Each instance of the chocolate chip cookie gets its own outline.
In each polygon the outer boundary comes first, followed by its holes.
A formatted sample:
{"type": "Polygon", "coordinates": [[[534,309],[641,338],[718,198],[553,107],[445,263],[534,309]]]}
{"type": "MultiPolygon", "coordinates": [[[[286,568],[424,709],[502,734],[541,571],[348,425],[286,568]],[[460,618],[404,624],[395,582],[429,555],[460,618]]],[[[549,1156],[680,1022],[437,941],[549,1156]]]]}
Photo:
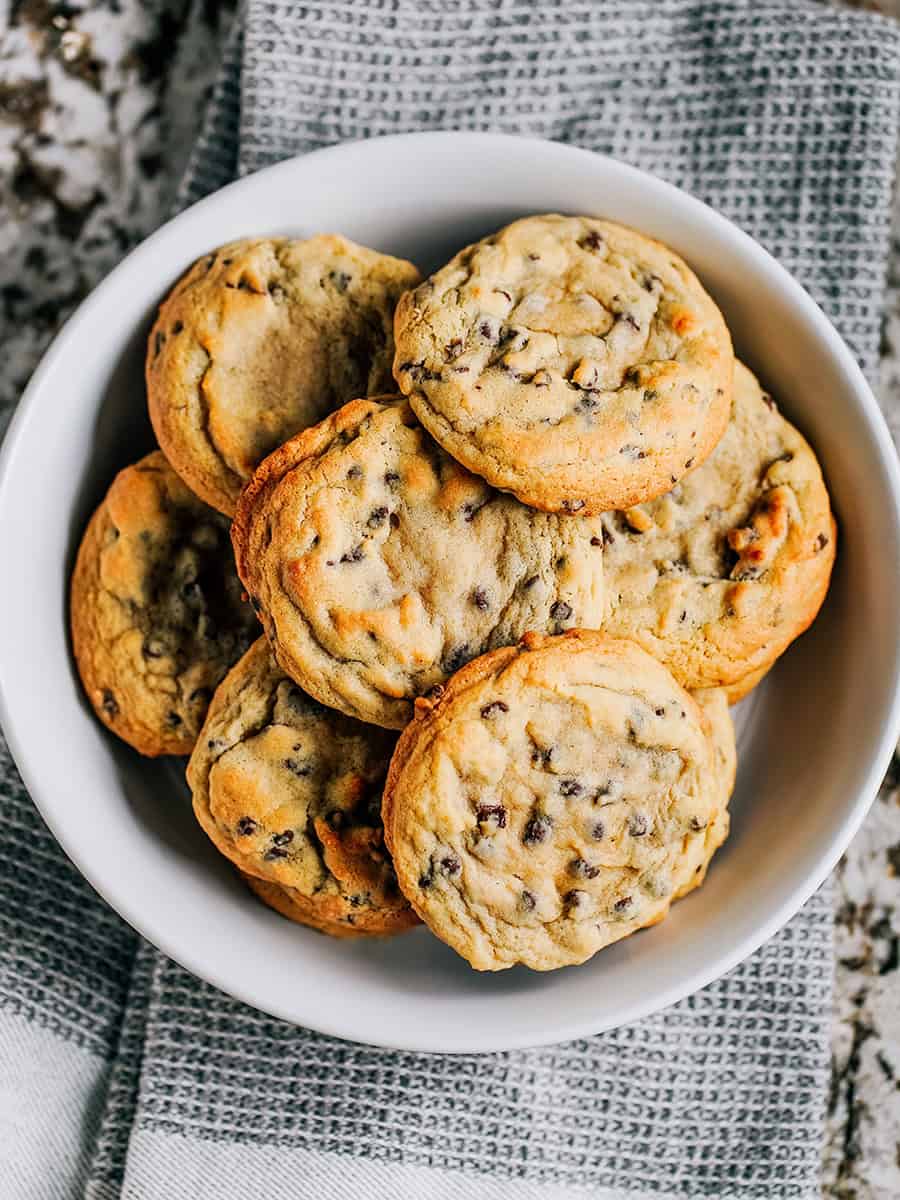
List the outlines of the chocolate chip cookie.
{"type": "Polygon", "coordinates": [[[541,971],[586,961],[596,950],[664,917],[671,902],[701,881],[710,858],[727,832],[727,803],[734,772],[733,734],[724,695],[701,696],[702,707],[679,686],[667,670],[633,643],[580,629],[556,638],[527,634],[520,645],[488,653],[453,676],[439,700],[417,700],[416,718],[399,739],[385,787],[383,806],[386,842],[392,853],[400,886],[428,927],[479,970],[498,970],[520,963],[541,971]]]}
{"type": "Polygon", "coordinates": [[[144,755],[189,754],[216,686],[260,631],[250,605],[244,602],[229,543],[228,520],[193,495],[158,450],[119,473],[90,522],[81,543],[72,580],[70,603],[74,652],[86,693],[102,722],[144,755]]]}
{"type": "Polygon", "coordinates": [[[323,235],[304,240],[257,238],[229,244],[196,262],[163,304],[149,339],[146,368],[150,414],[159,442],[174,467],[196,493],[225,514],[233,514],[238,494],[264,456],[297,431],[312,424],[346,400],[391,389],[392,317],[399,294],[419,280],[413,264],[359,246],[341,237],[323,235]]]}
{"type": "Polygon", "coordinates": [[[667,665],[687,688],[736,684],[750,674],[762,674],[815,617],[825,597],[835,555],[836,531],[822,474],[814,453],[799,432],[779,413],[774,401],[745,366],[736,364],[734,400],[729,428],[707,463],[653,503],[603,516],[608,611],[603,627],[613,635],[632,638],[667,665]]]}
{"type": "Polygon", "coordinates": [[[318,704],[287,678],[275,662],[264,638],[259,639],[227,676],[215,694],[187,771],[196,817],[217,848],[242,871],[251,887],[264,901],[292,919],[336,935],[387,934],[407,928],[418,921],[400,891],[384,844],[380,811],[382,787],[396,737],[383,730],[363,725],[318,704]]]}
{"type": "Polygon", "coordinates": [[[522,219],[465,250],[399,302],[395,320],[395,377],[423,424],[450,454],[496,487],[512,492],[527,504],[549,511],[592,513],[639,503],[659,495],[708,456],[726,427],[731,399],[733,356],[729,334],[719,310],[685,263],[667,247],[623,226],[592,218],[549,215],[522,219]]]}
{"type": "Polygon", "coordinates": [[[596,628],[602,619],[602,528],[599,518],[573,518],[535,512],[466,471],[428,436],[403,398],[353,401],[316,426],[294,437],[265,460],[241,497],[232,531],[239,573],[258,610],[280,666],[312,696],[356,718],[391,728],[402,728],[411,717],[413,699],[439,684],[466,662],[489,649],[513,643],[526,631],[559,632],[578,625],[596,628]]]}

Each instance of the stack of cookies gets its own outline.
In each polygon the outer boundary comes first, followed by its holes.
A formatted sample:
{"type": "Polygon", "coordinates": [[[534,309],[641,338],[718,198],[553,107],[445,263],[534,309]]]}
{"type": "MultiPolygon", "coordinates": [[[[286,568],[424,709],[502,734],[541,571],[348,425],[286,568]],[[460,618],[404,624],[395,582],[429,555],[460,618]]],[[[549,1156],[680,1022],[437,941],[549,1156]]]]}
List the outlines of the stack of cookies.
{"type": "Polygon", "coordinates": [[[413,265],[331,236],[237,242],[199,260],[165,300],[149,339],[146,375],[150,413],[160,448],[119,474],[84,535],[71,587],[73,643],[84,686],[100,720],[143,754],[190,754],[187,775],[199,824],[264,902],[293,920],[336,936],[388,935],[422,922],[478,969],[564,967],[665,916],[672,902],[697,886],[726,834],[736,762],[729,705],[744,696],[815,617],[827,590],[836,544],[829,499],[814,453],[734,353],[723,316],[686,264],[667,247],[610,221],[553,215],[526,218],[465,249],[423,283],[413,265]]]}

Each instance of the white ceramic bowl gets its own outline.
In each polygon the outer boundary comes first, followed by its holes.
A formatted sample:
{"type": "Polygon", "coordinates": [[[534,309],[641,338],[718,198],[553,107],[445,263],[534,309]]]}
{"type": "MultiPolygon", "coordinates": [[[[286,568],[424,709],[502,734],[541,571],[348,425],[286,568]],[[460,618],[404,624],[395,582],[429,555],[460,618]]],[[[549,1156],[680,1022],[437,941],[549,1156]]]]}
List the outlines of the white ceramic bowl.
{"type": "Polygon", "coordinates": [[[279,165],[230,186],[172,221],[131,254],[87,300],[57,339],[32,381],[4,447],[0,480],[0,561],[3,577],[0,665],[2,723],[25,782],[53,833],[90,882],[139,932],[188,969],[259,1009],[342,1038],[409,1049],[487,1051],[559,1041],[638,1019],[709,983],[754,950],[793,914],[834,867],[876,792],[900,728],[898,605],[900,574],[900,482],[893,447],[873,397],[847,348],[805,292],[749,237],[689,195],[621,163],[557,144],[481,134],[423,134],[344,145],[279,165]],[[462,245],[523,214],[543,211],[588,212],[623,221],[674,246],[696,270],[727,315],[735,345],[811,441],[823,463],[840,525],[838,565],[827,604],[811,631],[795,645],[740,713],[740,769],[733,804],[733,831],[701,891],[677,905],[665,923],[604,951],[584,966],[541,975],[518,969],[494,975],[479,975],[422,929],[387,942],[341,943],[290,924],[254,900],[194,824],[180,763],[145,761],[100,728],[82,697],[69,648],[66,617],[68,576],[85,521],[117,470],[151,445],[141,369],[145,339],[155,305],[192,260],[225,241],[251,234],[333,231],[434,268],[462,245]]]}

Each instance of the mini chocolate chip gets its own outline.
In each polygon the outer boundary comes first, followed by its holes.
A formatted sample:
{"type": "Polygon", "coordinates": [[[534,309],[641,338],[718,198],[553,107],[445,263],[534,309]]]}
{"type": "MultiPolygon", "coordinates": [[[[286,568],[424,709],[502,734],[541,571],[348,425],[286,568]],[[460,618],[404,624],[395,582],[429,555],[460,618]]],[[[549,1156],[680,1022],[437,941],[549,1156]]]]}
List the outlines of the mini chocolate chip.
{"type": "Polygon", "coordinates": [[[534,845],[544,842],[552,830],[552,820],[547,814],[537,814],[529,819],[524,828],[522,841],[526,845],[534,845]]]}
{"type": "Polygon", "coordinates": [[[581,795],[584,789],[581,783],[575,779],[565,779],[561,781],[559,789],[562,796],[567,797],[575,797],[581,795]]]}
{"type": "Polygon", "coordinates": [[[208,739],[207,746],[208,750],[214,752],[225,747],[226,742],[218,738],[208,739]]]}
{"type": "Polygon", "coordinates": [[[346,272],[340,271],[330,271],[329,278],[339,292],[344,293],[352,281],[352,276],[346,272]]]}
{"type": "Polygon", "coordinates": [[[300,760],[290,757],[283,760],[283,765],[292,773],[299,777],[306,777],[312,773],[312,765],[308,762],[300,760]]]}
{"type": "Polygon", "coordinates": [[[685,461],[685,469],[688,469],[692,467],[695,461],[694,456],[685,461]]]}
{"type": "Polygon", "coordinates": [[[641,837],[647,834],[649,826],[648,821],[645,815],[641,813],[635,813],[630,817],[628,828],[632,837],[641,837]]]}
{"type": "Polygon", "coordinates": [[[170,710],[166,716],[166,724],[173,729],[178,727],[183,724],[181,716],[172,710],[170,710]]]}
{"type": "Polygon", "coordinates": [[[389,518],[390,527],[395,529],[399,527],[400,523],[400,519],[399,515],[395,512],[391,512],[389,518]]]}
{"type": "Polygon", "coordinates": [[[611,545],[615,543],[616,539],[614,534],[604,526],[602,534],[604,544],[611,545]]]}
{"type": "Polygon", "coordinates": [[[829,543],[829,538],[824,533],[820,533],[817,538],[815,543],[817,552],[821,551],[829,543]]]}
{"type": "Polygon", "coordinates": [[[462,511],[467,522],[471,522],[475,515],[487,504],[486,500],[480,503],[469,502],[463,505],[462,511]]]}
{"type": "Polygon", "coordinates": [[[172,335],[176,335],[182,332],[184,328],[183,321],[177,320],[173,325],[171,331],[172,335]]]}
{"type": "Polygon", "coordinates": [[[102,697],[101,706],[103,711],[109,718],[113,718],[119,714],[119,706],[111,690],[105,688],[102,693],[102,697]]]}
{"type": "Polygon", "coordinates": [[[515,382],[525,382],[527,375],[517,370],[508,364],[502,364],[502,368],[515,382]]]}
{"type": "Polygon", "coordinates": [[[600,537],[594,536],[590,540],[590,544],[595,547],[599,547],[603,545],[604,538],[600,537]]]}
{"type": "Polygon", "coordinates": [[[495,716],[502,713],[508,713],[509,709],[507,704],[500,700],[496,700],[482,707],[480,716],[484,719],[490,719],[495,716]]]}
{"type": "Polygon", "coordinates": [[[534,586],[539,580],[539,575],[532,575],[527,579],[523,582],[522,586],[523,590],[528,590],[534,586]]]}
{"type": "Polygon", "coordinates": [[[707,827],[707,822],[702,820],[696,816],[692,816],[690,823],[690,829],[695,832],[699,832],[703,830],[707,827]]]}
{"type": "Polygon", "coordinates": [[[665,715],[665,707],[655,707],[654,710],[655,715],[661,717],[665,715]]]}
{"type": "Polygon", "coordinates": [[[768,409],[774,411],[776,407],[775,403],[772,396],[767,393],[763,393],[762,399],[764,403],[768,409]]]}
{"type": "Polygon", "coordinates": [[[456,359],[461,353],[463,348],[463,344],[462,340],[458,338],[453,338],[445,347],[445,353],[449,361],[456,359]]]}
{"type": "Polygon", "coordinates": [[[379,506],[372,510],[368,518],[367,523],[368,527],[372,528],[376,528],[383,524],[388,517],[389,511],[386,506],[379,506]]]}
{"type": "Polygon", "coordinates": [[[686,620],[687,616],[686,610],[682,610],[679,617],[679,622],[682,623],[686,620]]]}
{"type": "Polygon", "coordinates": [[[364,546],[361,543],[340,557],[340,563],[356,563],[362,561],[365,556],[364,546]]]}
{"type": "Polygon", "coordinates": [[[238,821],[236,827],[236,831],[239,836],[248,836],[253,834],[257,829],[257,823],[251,816],[243,816],[238,821]]]}
{"type": "Polygon", "coordinates": [[[592,230],[578,243],[581,248],[595,252],[601,249],[605,243],[603,235],[597,231],[592,230]]]}
{"type": "Polygon", "coordinates": [[[294,839],[294,831],[289,829],[272,836],[272,843],[276,846],[282,846],[290,844],[294,839]]]}
{"type": "Polygon", "coordinates": [[[536,746],[532,753],[531,759],[534,765],[547,766],[550,764],[554,753],[554,747],[543,748],[536,746]]]}
{"type": "Polygon", "coordinates": [[[585,506],[585,501],[582,499],[567,499],[562,502],[562,510],[566,513],[573,514],[582,510],[585,506]]]}
{"type": "Polygon", "coordinates": [[[433,864],[430,864],[428,870],[420,876],[418,883],[419,887],[424,890],[430,888],[434,879],[434,869],[433,864]]]}
{"type": "Polygon", "coordinates": [[[564,894],[563,898],[563,903],[566,914],[576,911],[583,907],[587,900],[587,894],[579,889],[573,889],[564,894]]]}
{"type": "Polygon", "coordinates": [[[635,384],[640,383],[641,374],[640,369],[636,367],[630,367],[624,373],[624,381],[628,383],[635,384]]]}
{"type": "Polygon", "coordinates": [[[643,396],[643,402],[650,403],[658,399],[659,392],[655,389],[645,389],[643,396]]]}
{"type": "Polygon", "coordinates": [[[573,613],[573,609],[568,603],[561,601],[557,601],[551,606],[550,613],[550,617],[558,623],[562,624],[571,620],[573,613]]]}
{"type": "Polygon", "coordinates": [[[478,588],[472,593],[471,600],[475,607],[481,611],[487,611],[489,607],[489,600],[486,591],[482,588],[478,588]]]}
{"type": "Polygon", "coordinates": [[[388,486],[393,487],[400,479],[400,475],[394,471],[387,471],[384,476],[384,481],[388,486]]]}
{"type": "Polygon", "coordinates": [[[272,847],[265,852],[264,856],[264,860],[269,861],[286,858],[289,854],[286,850],[276,847],[272,847]]]}
{"type": "Polygon", "coordinates": [[[498,828],[505,828],[507,823],[507,809],[501,804],[482,804],[477,807],[476,813],[477,821],[485,823],[490,822],[498,828]]]}
{"type": "Polygon", "coordinates": [[[591,837],[595,840],[602,840],[605,835],[605,827],[603,823],[598,821],[593,826],[591,832],[591,837]]]}
{"type": "Polygon", "coordinates": [[[519,900],[519,904],[522,911],[529,912],[534,910],[537,902],[536,898],[532,892],[526,889],[522,891],[519,900]]]}
{"type": "Polygon", "coordinates": [[[527,254],[527,258],[531,261],[539,261],[541,255],[531,252],[527,254]]]}
{"type": "Polygon", "coordinates": [[[478,332],[484,339],[492,342],[497,340],[498,336],[498,332],[488,321],[482,321],[478,326],[478,332]]]}
{"type": "Polygon", "coordinates": [[[628,910],[631,906],[633,902],[633,898],[630,896],[623,896],[614,903],[613,907],[615,912],[621,914],[628,910]]]}
{"type": "Polygon", "coordinates": [[[644,289],[649,292],[652,292],[656,286],[661,286],[662,282],[659,276],[649,273],[644,275],[641,282],[644,289]]]}
{"type": "Polygon", "coordinates": [[[352,464],[347,471],[347,478],[352,479],[358,479],[363,477],[363,468],[358,464],[352,464]]]}
{"type": "Polygon", "coordinates": [[[601,868],[593,864],[582,858],[579,857],[572,860],[569,864],[569,871],[574,877],[581,878],[594,879],[600,874],[601,868]]]}
{"type": "Polygon", "coordinates": [[[455,855],[450,854],[443,857],[440,861],[440,871],[447,877],[452,877],[458,875],[461,871],[461,860],[455,855]]]}

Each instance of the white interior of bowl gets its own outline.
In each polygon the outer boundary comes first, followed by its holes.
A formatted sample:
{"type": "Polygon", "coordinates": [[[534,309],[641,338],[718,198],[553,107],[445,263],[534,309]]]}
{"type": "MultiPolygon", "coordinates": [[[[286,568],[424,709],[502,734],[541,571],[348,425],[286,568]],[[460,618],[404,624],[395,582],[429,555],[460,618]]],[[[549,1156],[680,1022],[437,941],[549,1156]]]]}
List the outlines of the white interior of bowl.
{"type": "Polygon", "coordinates": [[[0,626],[0,712],[16,761],[47,822],[86,877],[128,921],[177,961],[241,999],[289,1020],[358,1041],[424,1050],[493,1050],[560,1040],[632,1021],[704,985],[748,954],[792,914],[832,868],[873,797],[898,733],[900,531],[897,470],[888,434],[851,355],[805,293],[752,241],[691,197],[621,164],[561,145],[485,135],[449,134],[384,139],[320,152],[241,181],[177,218],[134,252],[87,301],[58,339],[36,375],[5,445],[0,493],[0,539],[4,616],[0,626]],[[155,305],[191,261],[222,242],[250,234],[336,231],[432,268],[461,246],[520,214],[552,210],[593,213],[624,221],[668,242],[687,258],[724,309],[739,352],[757,371],[821,456],[841,527],[838,568],[825,610],[744,708],[732,833],[701,892],[678,905],[666,923],[603,952],[587,965],[543,975],[519,969],[492,976],[477,974],[423,930],[386,942],[340,943],[291,925],[253,900],[194,823],[178,763],[144,761],[99,728],[81,695],[66,636],[67,577],[84,523],[115,472],[150,446],[142,373],[143,345],[155,305]]]}

